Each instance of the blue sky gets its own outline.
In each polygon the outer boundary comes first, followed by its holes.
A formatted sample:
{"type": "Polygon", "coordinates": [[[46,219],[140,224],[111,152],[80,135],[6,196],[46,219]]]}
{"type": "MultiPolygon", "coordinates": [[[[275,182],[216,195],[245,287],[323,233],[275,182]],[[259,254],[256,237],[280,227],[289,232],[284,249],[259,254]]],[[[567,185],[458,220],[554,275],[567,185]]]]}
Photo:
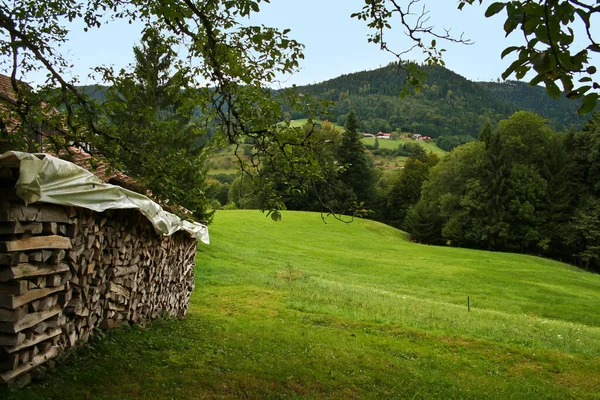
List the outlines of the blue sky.
{"type": "MultiPolygon", "coordinates": [[[[280,86],[299,85],[315,83],[334,78],[342,74],[377,68],[395,60],[392,55],[381,51],[378,46],[367,42],[368,29],[365,22],[350,18],[350,14],[359,11],[364,4],[364,0],[271,0],[271,4],[262,4],[261,12],[246,23],[258,24],[291,29],[290,36],[305,45],[305,58],[301,65],[301,71],[292,76],[280,77],[280,86]]],[[[500,59],[500,53],[506,47],[513,44],[514,39],[504,37],[502,26],[504,21],[503,14],[490,19],[484,17],[485,6],[467,6],[461,11],[456,9],[457,1],[449,0],[424,0],[423,4],[428,8],[431,25],[441,28],[451,29],[452,33],[458,36],[463,32],[465,37],[475,42],[469,46],[442,42],[438,41],[438,46],[447,49],[444,59],[448,68],[472,80],[496,80],[510,63],[500,59]]],[[[78,76],[81,84],[95,83],[87,75],[92,67],[98,65],[112,65],[116,68],[124,67],[133,60],[131,47],[138,42],[140,37],[140,27],[119,21],[84,34],[83,29],[73,27],[69,42],[61,46],[61,50],[74,65],[73,74],[78,76]]],[[[387,40],[393,48],[402,50],[412,45],[397,24],[388,34],[387,40]]],[[[419,60],[423,57],[416,51],[408,58],[419,60]]],[[[38,80],[41,76],[32,78],[38,80]]]]}

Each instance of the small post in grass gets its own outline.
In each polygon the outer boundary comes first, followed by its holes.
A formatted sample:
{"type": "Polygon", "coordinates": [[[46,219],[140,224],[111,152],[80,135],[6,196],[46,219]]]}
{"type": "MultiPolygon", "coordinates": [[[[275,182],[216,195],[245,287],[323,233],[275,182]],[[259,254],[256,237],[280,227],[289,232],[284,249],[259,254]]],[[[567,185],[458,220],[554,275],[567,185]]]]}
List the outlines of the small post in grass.
{"type": "Polygon", "coordinates": [[[470,312],[470,296],[467,296],[468,312],[470,312]]]}

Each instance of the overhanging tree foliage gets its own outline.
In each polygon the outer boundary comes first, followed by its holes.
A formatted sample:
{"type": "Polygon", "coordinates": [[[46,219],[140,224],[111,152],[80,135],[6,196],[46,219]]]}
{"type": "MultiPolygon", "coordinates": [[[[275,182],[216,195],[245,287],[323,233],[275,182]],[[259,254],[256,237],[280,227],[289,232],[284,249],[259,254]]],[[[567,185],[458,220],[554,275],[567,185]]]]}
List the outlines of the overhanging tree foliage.
{"type": "MultiPolygon", "coordinates": [[[[599,96],[600,82],[596,76],[597,67],[590,64],[590,54],[600,52],[600,44],[592,27],[593,18],[600,16],[600,2],[591,0],[528,0],[524,1],[502,1],[490,3],[485,12],[485,16],[490,17],[504,11],[506,15],[504,30],[507,35],[522,35],[521,45],[507,47],[501,53],[502,58],[512,57],[512,63],[501,76],[506,79],[513,75],[518,79],[524,78],[530,72],[534,73],[529,84],[536,85],[543,82],[550,96],[558,98],[562,92],[569,98],[581,99],[580,114],[590,113],[595,107],[599,96]],[[584,44],[579,48],[575,48],[575,39],[584,44]],[[582,30],[577,32],[577,25],[582,25],[582,30]]],[[[449,30],[430,25],[427,16],[428,12],[420,0],[366,0],[363,9],[352,16],[365,21],[373,31],[368,40],[402,59],[406,53],[415,48],[421,49],[426,56],[425,64],[443,64],[442,55],[445,50],[438,47],[438,41],[449,41],[469,44],[470,40],[460,36],[453,36],[449,30]],[[386,39],[396,22],[414,44],[407,49],[401,50],[390,48],[386,39]]],[[[423,74],[414,63],[405,63],[405,68],[410,72],[406,83],[419,90],[423,74]]],[[[465,5],[484,4],[484,0],[457,0],[457,7],[462,10],[465,5]]]]}
{"type": "MultiPolygon", "coordinates": [[[[187,96],[180,101],[188,110],[192,101],[196,109],[195,125],[216,144],[241,143],[249,137],[255,144],[255,156],[246,161],[240,156],[241,168],[256,181],[258,190],[266,192],[264,208],[274,210],[282,207],[281,195],[271,193],[272,185],[265,170],[274,158],[283,158],[286,167],[278,172],[284,174],[291,172],[318,179],[325,173],[319,158],[320,146],[298,132],[279,125],[282,101],[310,112],[317,108],[310,100],[300,98],[289,91],[274,93],[268,86],[277,74],[295,71],[302,56],[302,45],[288,37],[289,30],[280,31],[269,27],[241,25],[239,20],[259,11],[260,0],[69,0],[47,1],[30,0],[0,3],[0,61],[2,69],[9,72],[15,96],[2,98],[3,109],[2,122],[7,125],[18,117],[22,122],[19,133],[16,129],[4,129],[2,135],[18,146],[16,139],[35,131],[39,133],[55,132],[49,139],[57,150],[75,142],[86,143],[94,151],[109,143],[120,146],[119,151],[109,155],[119,164],[127,164],[126,153],[137,159],[145,156],[148,165],[161,165],[161,151],[142,154],[136,143],[123,140],[122,133],[108,127],[104,106],[93,102],[76,88],[77,79],[66,79],[70,64],[59,46],[67,40],[68,26],[75,21],[84,25],[84,30],[91,30],[119,19],[141,22],[146,33],[151,28],[160,31],[171,48],[186,49],[174,59],[173,69],[185,72],[187,96]],[[26,79],[31,71],[45,71],[48,80],[37,90],[25,90],[19,82],[26,79]],[[53,106],[62,112],[49,114],[44,108],[53,106]]],[[[96,71],[108,82],[115,82],[123,76],[106,67],[96,71]]],[[[152,112],[136,114],[141,125],[156,123],[156,115],[152,112]]],[[[170,198],[169,185],[161,185],[152,195],[164,201],[170,198]]],[[[176,169],[186,170],[185,156],[176,169]]]]}

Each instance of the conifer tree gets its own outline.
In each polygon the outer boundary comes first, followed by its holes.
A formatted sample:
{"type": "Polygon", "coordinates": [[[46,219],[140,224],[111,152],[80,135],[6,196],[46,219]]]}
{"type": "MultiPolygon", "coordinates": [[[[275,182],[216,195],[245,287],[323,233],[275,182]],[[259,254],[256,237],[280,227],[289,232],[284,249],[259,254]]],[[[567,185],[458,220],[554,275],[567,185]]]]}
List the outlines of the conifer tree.
{"type": "Polygon", "coordinates": [[[106,140],[98,145],[99,150],[111,159],[118,160],[123,171],[135,178],[164,205],[176,204],[191,210],[197,219],[208,221],[212,215],[204,192],[206,173],[202,143],[205,135],[195,116],[196,108],[189,100],[194,97],[193,89],[188,88],[187,70],[181,67],[173,74],[175,54],[171,47],[171,42],[155,29],[147,29],[140,45],[134,47],[135,65],[132,72],[122,71],[119,77],[112,80],[113,86],[107,91],[107,101],[104,107],[108,123],[105,129],[111,133],[106,140]]]}
{"type": "Polygon", "coordinates": [[[363,145],[359,131],[359,122],[353,110],[348,115],[346,120],[345,129],[338,152],[338,160],[345,168],[339,177],[346,187],[351,189],[354,195],[354,199],[346,199],[346,205],[350,206],[353,202],[369,204],[372,200],[374,195],[374,181],[373,168],[363,145]]]}

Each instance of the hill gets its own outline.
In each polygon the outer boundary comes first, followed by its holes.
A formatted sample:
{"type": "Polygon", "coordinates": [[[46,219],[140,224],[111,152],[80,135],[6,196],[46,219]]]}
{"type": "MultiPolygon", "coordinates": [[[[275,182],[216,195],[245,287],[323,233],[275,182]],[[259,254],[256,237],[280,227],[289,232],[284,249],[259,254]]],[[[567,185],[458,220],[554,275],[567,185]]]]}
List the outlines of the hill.
{"type": "Polygon", "coordinates": [[[568,265],[536,257],[420,245],[409,242],[405,233],[372,221],[356,220],[349,225],[330,219],[324,225],[318,213],[285,212],[279,224],[257,211],[219,211],[211,228],[211,245],[198,249],[196,285],[186,320],[155,321],[149,328],[133,327],[113,332],[82,350],[55,371],[49,379],[22,392],[0,393],[5,398],[90,398],[100,394],[103,399],[294,398],[342,399],[347,398],[499,398],[596,398],[600,393],[600,276],[580,271],[568,265]],[[467,308],[467,295],[471,300],[471,312],[467,308]]]}
{"type": "MultiPolygon", "coordinates": [[[[465,136],[476,137],[487,119],[494,123],[520,110],[529,110],[551,120],[557,130],[564,130],[572,126],[579,128],[587,119],[576,114],[578,104],[563,98],[552,100],[541,87],[533,87],[521,82],[492,83],[473,82],[441,66],[422,66],[423,70],[427,73],[427,79],[421,91],[403,99],[398,96],[403,83],[405,74],[395,63],[382,68],[345,75],[317,84],[299,87],[300,92],[335,102],[330,111],[329,119],[343,126],[345,115],[353,108],[362,122],[361,129],[367,132],[392,131],[417,132],[431,137],[448,136],[465,136]]],[[[301,114],[291,113],[293,118],[302,118],[301,114]]]]}

